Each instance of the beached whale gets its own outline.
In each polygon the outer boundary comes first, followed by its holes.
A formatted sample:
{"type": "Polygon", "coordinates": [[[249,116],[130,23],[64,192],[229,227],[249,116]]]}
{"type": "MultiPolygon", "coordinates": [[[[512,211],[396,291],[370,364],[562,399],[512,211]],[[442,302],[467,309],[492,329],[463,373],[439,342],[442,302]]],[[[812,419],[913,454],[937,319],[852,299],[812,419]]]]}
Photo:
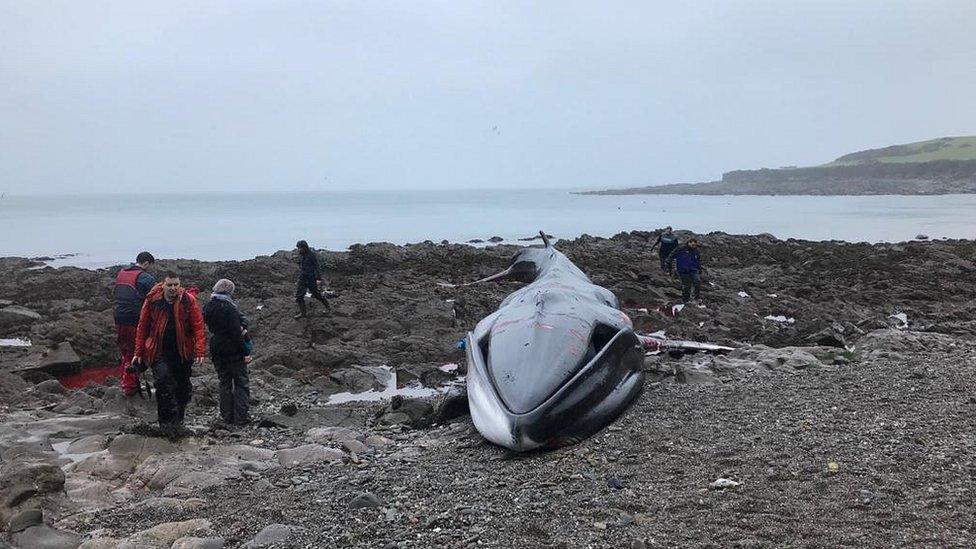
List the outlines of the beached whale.
{"type": "Polygon", "coordinates": [[[577,442],[603,428],[625,410],[642,389],[644,376],[641,370],[644,351],[628,316],[619,310],[619,302],[612,292],[595,284],[563,254],[555,249],[543,233],[544,248],[524,248],[515,255],[506,270],[476,282],[514,278],[531,283],[506,297],[497,311],[481,320],[466,338],[468,370],[466,380],[470,412],[475,426],[484,437],[494,443],[516,451],[557,447],[577,442]]]}

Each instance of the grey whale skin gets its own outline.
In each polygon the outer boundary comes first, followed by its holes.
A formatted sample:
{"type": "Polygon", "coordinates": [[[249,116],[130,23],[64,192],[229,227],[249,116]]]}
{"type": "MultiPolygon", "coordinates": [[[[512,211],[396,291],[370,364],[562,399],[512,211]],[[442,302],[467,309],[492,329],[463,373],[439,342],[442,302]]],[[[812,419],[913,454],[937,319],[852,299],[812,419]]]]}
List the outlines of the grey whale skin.
{"type": "Polygon", "coordinates": [[[515,451],[557,447],[575,443],[602,429],[626,409],[643,387],[643,346],[634,332],[631,320],[620,310],[616,296],[608,290],[596,285],[544,236],[545,248],[523,248],[514,256],[507,270],[476,282],[510,277],[532,282],[507,296],[497,311],[481,320],[466,339],[468,370],[466,380],[471,417],[477,429],[489,441],[515,451]]]}

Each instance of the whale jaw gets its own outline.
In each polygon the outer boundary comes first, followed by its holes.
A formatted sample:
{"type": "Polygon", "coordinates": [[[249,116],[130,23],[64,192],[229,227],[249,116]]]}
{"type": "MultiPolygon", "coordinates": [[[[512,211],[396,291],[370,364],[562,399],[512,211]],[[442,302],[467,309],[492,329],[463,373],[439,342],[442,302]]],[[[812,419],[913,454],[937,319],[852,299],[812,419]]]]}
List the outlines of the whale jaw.
{"type": "MultiPolygon", "coordinates": [[[[550,397],[533,409],[520,413],[512,412],[504,403],[493,383],[480,347],[472,334],[468,334],[466,347],[468,367],[466,382],[472,420],[480,433],[491,442],[514,451],[526,451],[543,448],[552,448],[575,443],[602,429],[623,412],[640,392],[643,386],[644,375],[641,370],[643,355],[642,346],[632,330],[620,330],[593,359],[562,385],[556,388],[550,397]]],[[[546,364],[525,364],[525,368],[545,368],[546,364]]]]}

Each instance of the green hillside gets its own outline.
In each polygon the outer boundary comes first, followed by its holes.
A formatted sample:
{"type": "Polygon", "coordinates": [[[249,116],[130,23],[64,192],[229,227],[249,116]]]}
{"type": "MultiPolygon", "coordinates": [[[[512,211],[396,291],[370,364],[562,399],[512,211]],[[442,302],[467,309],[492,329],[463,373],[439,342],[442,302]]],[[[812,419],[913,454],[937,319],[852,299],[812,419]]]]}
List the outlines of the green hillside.
{"type": "Polygon", "coordinates": [[[976,136],[950,137],[862,151],[845,155],[830,163],[824,165],[824,167],[864,165],[874,163],[922,163],[942,160],[955,161],[969,161],[976,160],[976,136]]]}

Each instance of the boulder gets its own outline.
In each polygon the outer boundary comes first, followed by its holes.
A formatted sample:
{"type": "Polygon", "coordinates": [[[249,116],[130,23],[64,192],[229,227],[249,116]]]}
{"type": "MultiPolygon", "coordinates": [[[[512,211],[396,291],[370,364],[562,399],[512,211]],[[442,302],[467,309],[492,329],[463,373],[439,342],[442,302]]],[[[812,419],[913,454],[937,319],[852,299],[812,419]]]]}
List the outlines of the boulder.
{"type": "Polygon", "coordinates": [[[383,501],[374,494],[370,492],[365,492],[357,494],[350,502],[349,509],[373,508],[380,507],[384,505],[383,501]]]}
{"type": "Polygon", "coordinates": [[[8,532],[12,533],[18,533],[30,527],[43,523],[43,511],[40,509],[28,509],[20,512],[13,515],[10,520],[7,527],[8,532]]]}
{"type": "Polygon", "coordinates": [[[56,345],[52,348],[42,352],[35,368],[56,377],[79,372],[81,368],[81,360],[69,342],[63,342],[56,345]]]}
{"type": "Polygon", "coordinates": [[[358,365],[352,365],[352,366],[338,370],[329,375],[331,379],[345,390],[352,393],[359,393],[371,390],[381,391],[387,387],[392,375],[389,370],[379,367],[374,367],[358,365]]]}
{"type": "Polygon", "coordinates": [[[256,536],[245,545],[246,548],[255,548],[269,546],[267,545],[281,544],[288,540],[292,532],[292,527],[282,524],[271,524],[262,529],[256,536]]]}
{"type": "Polygon", "coordinates": [[[351,453],[361,454],[367,451],[368,447],[364,443],[354,439],[347,439],[342,442],[342,448],[351,453]]]}

